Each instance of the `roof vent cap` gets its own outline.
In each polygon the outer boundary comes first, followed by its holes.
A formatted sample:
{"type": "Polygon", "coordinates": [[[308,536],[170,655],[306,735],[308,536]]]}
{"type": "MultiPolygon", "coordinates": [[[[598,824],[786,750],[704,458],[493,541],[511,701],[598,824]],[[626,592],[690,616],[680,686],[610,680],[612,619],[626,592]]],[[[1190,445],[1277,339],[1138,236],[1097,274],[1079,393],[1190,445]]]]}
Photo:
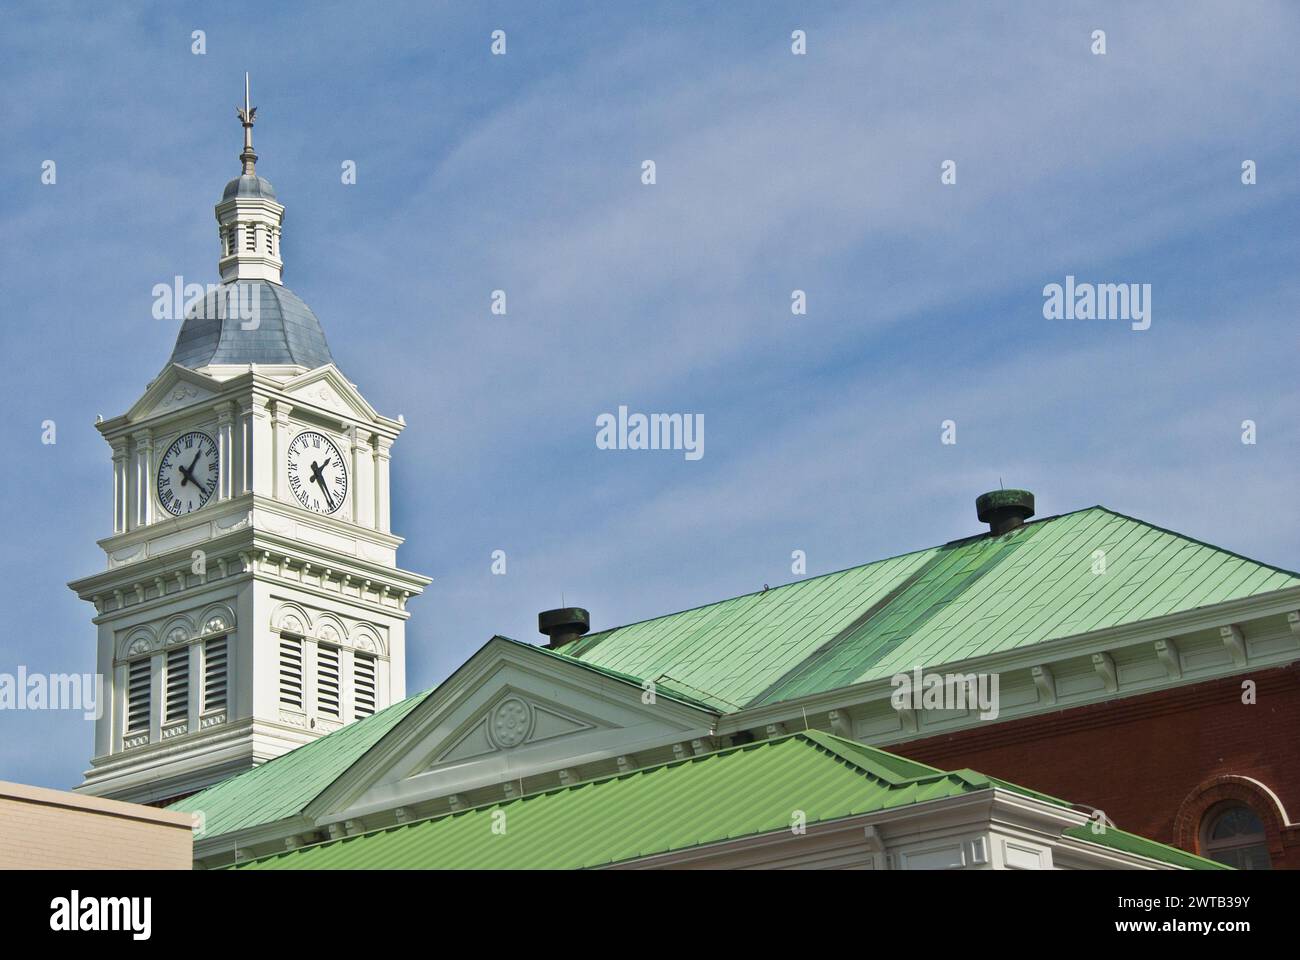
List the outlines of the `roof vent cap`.
{"type": "Polygon", "coordinates": [[[555,648],[573,641],[587,633],[590,628],[590,615],[586,609],[565,607],[541,612],[538,616],[538,630],[549,637],[548,647],[555,648]]]}
{"type": "Polygon", "coordinates": [[[1034,515],[1035,507],[1034,495],[1029,491],[1017,489],[1006,489],[985,493],[977,498],[976,504],[978,520],[989,523],[991,534],[995,536],[1009,532],[1023,525],[1025,520],[1034,515]]]}

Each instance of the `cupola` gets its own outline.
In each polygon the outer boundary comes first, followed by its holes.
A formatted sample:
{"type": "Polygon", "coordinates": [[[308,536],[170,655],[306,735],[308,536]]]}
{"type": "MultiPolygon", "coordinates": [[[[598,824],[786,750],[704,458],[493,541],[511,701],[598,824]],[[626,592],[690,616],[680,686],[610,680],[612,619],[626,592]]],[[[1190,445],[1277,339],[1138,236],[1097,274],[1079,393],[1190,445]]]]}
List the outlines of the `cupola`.
{"type": "Polygon", "coordinates": [[[241,174],[227,184],[215,209],[221,247],[219,269],[222,282],[238,280],[261,280],[282,284],[283,263],[280,257],[281,231],[285,208],[277,202],[275,192],[270,182],[256,173],[255,165],[258,158],[254,151],[252,134],[257,108],[251,106],[249,78],[246,73],[244,106],[236,109],[244,130],[241,174]]]}

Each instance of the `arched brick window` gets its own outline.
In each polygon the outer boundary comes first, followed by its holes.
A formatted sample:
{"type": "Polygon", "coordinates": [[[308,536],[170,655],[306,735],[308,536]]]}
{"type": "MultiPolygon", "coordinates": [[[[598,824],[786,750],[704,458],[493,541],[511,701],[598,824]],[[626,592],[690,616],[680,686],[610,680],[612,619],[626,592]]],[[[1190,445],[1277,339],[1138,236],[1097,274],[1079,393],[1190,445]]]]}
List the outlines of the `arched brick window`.
{"type": "Polygon", "coordinates": [[[1203,819],[1200,840],[1202,855],[1238,869],[1249,870],[1271,869],[1265,826],[1259,816],[1246,804],[1230,801],[1211,809],[1203,819]]]}
{"type": "Polygon", "coordinates": [[[1175,843],[1182,848],[1241,869],[1270,869],[1284,860],[1282,833],[1285,819],[1277,799],[1265,785],[1247,777],[1222,776],[1203,783],[1184,800],[1175,818],[1174,831],[1175,843]]]}

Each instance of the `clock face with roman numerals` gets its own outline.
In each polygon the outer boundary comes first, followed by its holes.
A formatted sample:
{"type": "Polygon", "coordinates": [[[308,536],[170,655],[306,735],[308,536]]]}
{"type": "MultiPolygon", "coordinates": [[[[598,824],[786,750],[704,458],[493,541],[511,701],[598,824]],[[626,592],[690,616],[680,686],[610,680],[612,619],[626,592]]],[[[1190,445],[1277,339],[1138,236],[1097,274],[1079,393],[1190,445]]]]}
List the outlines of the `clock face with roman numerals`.
{"type": "Polygon", "coordinates": [[[205,433],[193,430],[178,437],[167,449],[159,465],[157,476],[157,496],[162,507],[173,515],[178,516],[197,510],[207,502],[217,487],[219,472],[218,450],[215,441],[205,433]]]}
{"type": "Polygon", "coordinates": [[[289,446],[287,464],[289,484],[296,498],[304,508],[322,514],[333,514],[342,507],[346,498],[348,478],[344,460],[337,447],[323,434],[313,431],[305,431],[298,434],[289,446]]]}

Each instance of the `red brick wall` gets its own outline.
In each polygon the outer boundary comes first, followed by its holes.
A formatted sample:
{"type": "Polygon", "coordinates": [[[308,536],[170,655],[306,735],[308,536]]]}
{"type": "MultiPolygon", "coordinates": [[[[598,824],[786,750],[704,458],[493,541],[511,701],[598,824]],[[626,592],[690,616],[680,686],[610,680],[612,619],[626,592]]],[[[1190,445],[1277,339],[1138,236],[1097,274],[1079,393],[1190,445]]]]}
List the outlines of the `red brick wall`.
{"type": "Polygon", "coordinates": [[[1300,869],[1300,824],[1287,825],[1284,815],[1300,816],[1300,663],[1278,668],[1065,710],[1041,716],[991,723],[978,728],[889,746],[890,751],[945,769],[968,768],[1100,810],[1119,828],[1198,852],[1201,817],[1220,803],[1237,801],[1249,804],[1265,823],[1273,866],[1300,869]],[[1256,704],[1242,704],[1242,681],[1256,681],[1256,704]]]}

